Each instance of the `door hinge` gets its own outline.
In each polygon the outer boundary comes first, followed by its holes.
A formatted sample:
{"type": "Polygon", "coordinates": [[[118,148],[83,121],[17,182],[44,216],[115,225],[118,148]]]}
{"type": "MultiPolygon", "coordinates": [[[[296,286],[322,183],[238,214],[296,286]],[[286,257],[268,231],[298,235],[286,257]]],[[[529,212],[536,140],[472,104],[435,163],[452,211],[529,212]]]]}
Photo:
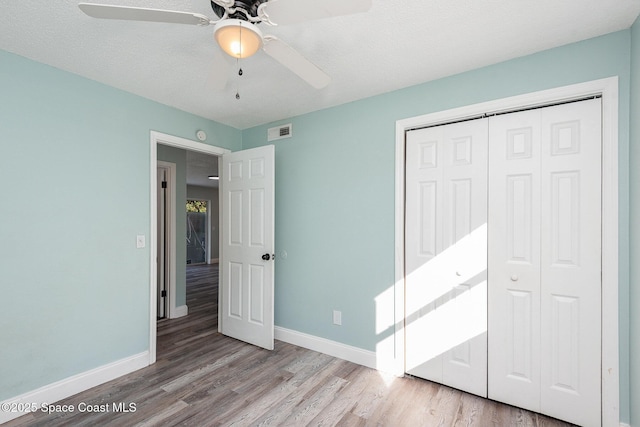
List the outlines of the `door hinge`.
{"type": "Polygon", "coordinates": [[[167,183],[166,181],[162,181],[162,188],[165,189],[167,188],[167,183]]]}
{"type": "Polygon", "coordinates": [[[166,297],[166,290],[162,290],[161,293],[161,297],[166,297]]]}

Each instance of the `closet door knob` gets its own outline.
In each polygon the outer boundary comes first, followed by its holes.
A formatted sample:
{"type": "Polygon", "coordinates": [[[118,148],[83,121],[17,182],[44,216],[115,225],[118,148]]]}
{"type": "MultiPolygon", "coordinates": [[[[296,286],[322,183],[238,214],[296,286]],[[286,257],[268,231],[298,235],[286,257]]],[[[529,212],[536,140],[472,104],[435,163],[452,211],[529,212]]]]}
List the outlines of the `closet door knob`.
{"type": "Polygon", "coordinates": [[[518,281],[518,279],[519,279],[517,275],[516,276],[515,274],[511,276],[511,281],[518,281]]]}

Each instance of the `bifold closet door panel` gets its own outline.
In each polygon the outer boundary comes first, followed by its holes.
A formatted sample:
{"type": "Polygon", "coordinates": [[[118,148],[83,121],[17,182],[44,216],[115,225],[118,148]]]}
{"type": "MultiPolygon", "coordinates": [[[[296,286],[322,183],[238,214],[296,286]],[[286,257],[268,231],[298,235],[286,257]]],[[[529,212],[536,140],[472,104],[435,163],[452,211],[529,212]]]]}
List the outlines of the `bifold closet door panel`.
{"type": "Polygon", "coordinates": [[[542,109],[542,198],[541,311],[541,365],[542,379],[541,406],[544,413],[584,426],[600,425],[601,399],[601,134],[601,99],[596,99],[542,109]]]}
{"type": "Polygon", "coordinates": [[[443,252],[443,233],[441,232],[443,216],[443,206],[442,169],[444,153],[443,143],[444,133],[442,126],[408,132],[406,139],[406,171],[405,266],[406,286],[405,312],[406,316],[405,342],[406,372],[416,376],[442,383],[442,347],[436,343],[445,341],[444,328],[440,328],[435,319],[435,313],[438,296],[454,285],[445,283],[435,265],[440,260],[436,257],[443,252]]]}
{"type": "Polygon", "coordinates": [[[406,227],[405,231],[406,283],[406,366],[408,373],[486,397],[487,329],[486,321],[487,247],[487,119],[482,119],[412,131],[407,134],[406,161],[406,227]]]}
{"type": "Polygon", "coordinates": [[[540,109],[494,117],[489,120],[489,204],[488,209],[489,223],[488,302],[489,306],[488,321],[489,334],[488,393],[490,398],[535,411],[540,411],[540,202],[540,109]]]}
{"type": "Polygon", "coordinates": [[[580,425],[600,425],[601,415],[601,113],[600,100],[596,99],[492,117],[489,123],[489,276],[488,307],[489,398],[539,412],[580,425]]]}

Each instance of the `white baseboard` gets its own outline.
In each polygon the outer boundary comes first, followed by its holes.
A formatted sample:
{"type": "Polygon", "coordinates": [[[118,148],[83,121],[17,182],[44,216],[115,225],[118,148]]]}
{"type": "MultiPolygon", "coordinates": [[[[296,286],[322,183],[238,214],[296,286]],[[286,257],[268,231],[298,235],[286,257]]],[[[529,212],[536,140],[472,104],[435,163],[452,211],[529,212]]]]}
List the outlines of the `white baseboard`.
{"type": "Polygon", "coordinates": [[[621,422],[620,425],[620,427],[631,427],[630,424],[628,424],[621,422]]]}
{"type": "Polygon", "coordinates": [[[377,360],[375,352],[365,350],[338,342],[307,334],[300,332],[276,326],[274,329],[276,339],[295,345],[345,360],[377,370],[377,360]]]}
{"type": "Polygon", "coordinates": [[[171,313],[171,318],[173,319],[185,316],[188,314],[188,307],[187,305],[184,305],[176,307],[175,308],[171,313]]]}
{"type": "MultiPolygon", "coordinates": [[[[50,404],[132,372],[145,367],[149,365],[149,351],[144,352],[111,363],[67,378],[15,397],[0,402],[0,407],[4,407],[7,404],[17,404],[18,408],[25,404],[34,405],[38,408],[42,408],[42,404],[50,404]]],[[[0,424],[21,416],[29,412],[10,412],[0,411],[0,424]]]]}

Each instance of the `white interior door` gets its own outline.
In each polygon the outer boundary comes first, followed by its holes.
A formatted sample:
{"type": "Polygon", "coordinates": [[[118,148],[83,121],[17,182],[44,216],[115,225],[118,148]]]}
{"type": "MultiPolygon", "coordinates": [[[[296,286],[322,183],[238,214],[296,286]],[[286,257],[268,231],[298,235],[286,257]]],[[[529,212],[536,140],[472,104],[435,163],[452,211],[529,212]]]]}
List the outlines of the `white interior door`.
{"type": "Polygon", "coordinates": [[[157,236],[158,241],[157,248],[157,316],[159,319],[167,317],[166,309],[167,295],[167,268],[168,264],[167,259],[167,236],[167,214],[166,216],[167,206],[166,196],[167,188],[167,178],[166,180],[167,169],[163,167],[157,167],[157,236]]]}
{"type": "Polygon", "coordinates": [[[487,120],[483,119],[411,131],[407,135],[406,158],[406,226],[405,230],[406,288],[406,372],[482,396],[487,394],[487,303],[486,298],[487,288],[487,120]]]}
{"type": "Polygon", "coordinates": [[[600,377],[601,351],[601,112],[600,99],[558,106],[490,118],[489,235],[489,397],[585,426],[601,424],[601,399],[600,377]]]}
{"type": "Polygon", "coordinates": [[[219,305],[221,309],[220,324],[220,331],[224,334],[267,349],[273,349],[274,339],[274,180],[275,173],[274,162],[274,145],[261,147],[222,155],[222,173],[220,183],[221,205],[221,274],[219,305]]]}

